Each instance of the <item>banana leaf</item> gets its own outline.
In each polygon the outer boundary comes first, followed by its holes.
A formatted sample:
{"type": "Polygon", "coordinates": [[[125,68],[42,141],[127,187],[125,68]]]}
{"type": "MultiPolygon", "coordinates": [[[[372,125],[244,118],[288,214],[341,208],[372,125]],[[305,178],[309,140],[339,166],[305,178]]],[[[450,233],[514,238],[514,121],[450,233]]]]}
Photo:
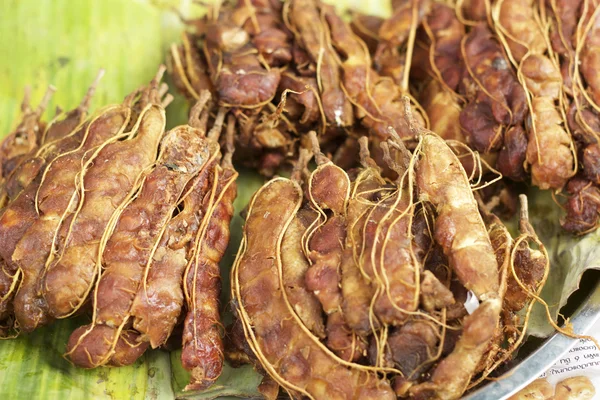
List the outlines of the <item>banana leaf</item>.
{"type": "MultiPolygon", "coordinates": [[[[171,43],[178,40],[183,27],[175,8],[188,17],[201,13],[204,9],[191,1],[175,0],[3,0],[0,4],[0,55],[0,136],[6,135],[15,125],[25,85],[31,85],[33,103],[38,102],[49,83],[58,88],[46,115],[51,117],[55,105],[67,109],[77,104],[101,67],[107,71],[92,102],[92,109],[102,105],[119,102],[128,93],[151,79],[171,43]]],[[[62,357],[69,336],[73,329],[87,322],[86,316],[59,322],[13,340],[0,341],[0,398],[71,399],[164,399],[181,398],[210,399],[218,397],[254,397],[258,395],[256,388],[261,378],[250,366],[235,369],[226,365],[220,379],[208,390],[202,393],[186,393],[182,391],[190,378],[179,362],[180,351],[149,351],[131,367],[85,370],[75,367],[62,357]]],[[[578,285],[583,270],[600,267],[600,236],[596,232],[583,238],[574,238],[560,231],[557,222],[560,210],[545,193],[531,192],[531,200],[533,221],[553,256],[552,270],[545,294],[555,315],[578,285]]],[[[243,221],[239,214],[264,179],[249,171],[242,171],[239,182],[239,194],[235,204],[236,215],[232,223],[231,245],[222,263],[223,283],[222,304],[227,304],[229,269],[240,241],[243,221]]],[[[169,127],[185,122],[188,109],[185,100],[177,96],[167,111],[169,127]]],[[[378,0],[373,2],[350,1],[338,2],[363,11],[383,15],[389,13],[389,1],[378,0]]],[[[542,336],[552,332],[539,308],[531,319],[532,333],[542,336]]]]}

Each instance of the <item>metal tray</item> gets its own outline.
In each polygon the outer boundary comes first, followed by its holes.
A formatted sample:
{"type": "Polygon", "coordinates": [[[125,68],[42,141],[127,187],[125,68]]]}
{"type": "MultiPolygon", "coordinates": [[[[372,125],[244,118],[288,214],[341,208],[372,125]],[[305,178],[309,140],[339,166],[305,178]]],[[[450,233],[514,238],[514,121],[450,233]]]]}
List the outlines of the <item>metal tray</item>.
{"type": "MultiPolygon", "coordinates": [[[[578,339],[572,339],[558,333],[556,333],[542,343],[543,344],[530,354],[498,380],[492,381],[465,396],[463,400],[502,400],[506,399],[520,390],[536,379],[551,367],[574,346],[578,339]]],[[[599,282],[589,295],[573,314],[570,320],[576,333],[587,334],[594,325],[600,318],[600,284],[599,282]]]]}

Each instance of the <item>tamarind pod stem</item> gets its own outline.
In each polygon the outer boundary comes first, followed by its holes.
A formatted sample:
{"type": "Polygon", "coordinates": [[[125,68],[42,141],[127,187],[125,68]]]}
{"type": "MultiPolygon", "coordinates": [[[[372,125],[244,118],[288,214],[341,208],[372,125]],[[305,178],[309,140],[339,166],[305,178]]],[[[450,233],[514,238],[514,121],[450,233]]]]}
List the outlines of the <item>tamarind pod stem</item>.
{"type": "Polygon", "coordinates": [[[45,128],[45,124],[41,120],[42,115],[47,107],[51,98],[56,90],[53,86],[49,86],[46,91],[43,98],[37,108],[32,109],[29,104],[29,87],[26,91],[22,106],[22,110],[23,114],[19,123],[15,129],[0,143],[0,170],[3,178],[8,177],[13,171],[24,159],[28,153],[39,146],[40,142],[40,138],[45,128]]]}

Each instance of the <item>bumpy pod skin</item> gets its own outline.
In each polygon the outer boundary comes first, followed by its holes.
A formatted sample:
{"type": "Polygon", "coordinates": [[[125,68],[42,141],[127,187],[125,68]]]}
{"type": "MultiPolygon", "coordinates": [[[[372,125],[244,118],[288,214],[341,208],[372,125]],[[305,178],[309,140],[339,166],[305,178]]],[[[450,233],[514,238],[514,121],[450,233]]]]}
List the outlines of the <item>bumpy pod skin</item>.
{"type": "Polygon", "coordinates": [[[446,140],[456,140],[460,142],[467,142],[461,129],[459,118],[461,112],[461,108],[454,95],[444,87],[439,81],[432,79],[424,88],[420,94],[419,100],[430,120],[430,129],[438,134],[446,140]]]}
{"type": "Polygon", "coordinates": [[[535,54],[543,54],[546,50],[547,46],[544,38],[544,34],[534,18],[534,0],[502,0],[499,4],[499,22],[506,32],[507,40],[509,46],[512,54],[516,61],[521,61],[528,52],[535,54]]]}
{"type": "Polygon", "coordinates": [[[118,337],[130,317],[130,308],[142,280],[145,269],[152,257],[158,241],[177,204],[178,199],[187,184],[204,164],[209,155],[206,143],[197,130],[186,126],[182,126],[169,131],[161,142],[161,154],[154,169],[145,177],[142,185],[135,197],[126,204],[106,245],[101,247],[103,269],[94,293],[94,321],[84,332],[80,330],[70,337],[67,353],[75,364],[86,368],[90,368],[105,364],[113,354],[116,343],[109,347],[108,353],[96,353],[96,344],[86,339],[94,337],[93,331],[104,325],[114,330],[114,334],[108,333],[113,339],[118,337]]]}
{"type": "Polygon", "coordinates": [[[378,270],[379,280],[379,292],[375,300],[374,307],[375,314],[382,323],[390,325],[399,325],[406,321],[409,312],[415,311],[419,304],[418,291],[420,268],[412,251],[412,222],[414,210],[412,203],[411,193],[404,187],[399,187],[395,195],[378,205],[377,212],[370,216],[378,221],[377,227],[372,237],[366,236],[367,242],[372,240],[377,244],[373,250],[374,267],[378,270]]]}
{"type": "Polygon", "coordinates": [[[255,194],[249,207],[241,249],[232,272],[232,296],[237,303],[238,313],[251,348],[269,375],[293,396],[304,396],[314,399],[337,398],[343,399],[358,398],[372,398],[391,399],[395,398],[388,383],[365,371],[361,371],[358,366],[347,368],[305,328],[293,310],[281,288],[281,241],[286,230],[302,202],[302,191],[296,183],[286,179],[278,178],[267,183],[255,194]]]}
{"type": "Polygon", "coordinates": [[[547,97],[533,98],[532,107],[532,113],[535,117],[536,125],[536,132],[529,123],[528,130],[529,137],[526,160],[531,166],[532,183],[542,189],[550,189],[559,190],[565,185],[568,179],[572,177],[574,160],[571,148],[571,139],[563,126],[563,121],[551,98],[547,97]]]}
{"type": "Polygon", "coordinates": [[[317,222],[318,217],[318,213],[305,205],[297,214],[286,231],[282,243],[282,269],[283,281],[288,298],[293,308],[307,328],[315,335],[320,338],[326,338],[325,328],[322,315],[323,310],[318,298],[309,290],[305,278],[306,274],[310,267],[310,263],[305,256],[303,246],[303,238],[307,233],[308,228],[317,222]]]}
{"type": "MultiPolygon", "coordinates": [[[[21,239],[38,219],[36,203],[41,184],[46,181],[46,173],[62,154],[71,152],[80,147],[86,131],[85,125],[80,126],[81,121],[85,113],[86,101],[91,95],[89,91],[84,101],[77,109],[67,114],[64,120],[50,123],[47,133],[56,139],[39,149],[37,147],[30,151],[29,155],[33,157],[17,166],[6,180],[5,197],[13,201],[5,208],[0,221],[0,235],[3,244],[0,248],[0,254],[4,259],[4,267],[0,273],[4,279],[13,281],[8,292],[0,291],[0,307],[5,308],[4,303],[11,300],[23,272],[18,262],[20,252],[17,253],[17,259],[12,259],[21,239]],[[72,127],[74,132],[69,131],[72,127]],[[74,125],[79,126],[77,130],[74,125]]],[[[32,310],[38,306],[32,304],[32,310]]],[[[20,328],[27,330],[27,325],[20,328]]]]}
{"type": "Polygon", "coordinates": [[[63,139],[73,136],[75,137],[67,143],[77,144],[82,140],[83,131],[79,129],[86,119],[89,106],[96,89],[97,84],[104,74],[104,70],[101,70],[93,83],[88,89],[80,104],[75,108],[67,112],[57,112],[57,114],[46,126],[39,136],[39,148],[33,148],[25,157],[25,161],[18,165],[5,182],[6,190],[9,201],[15,198],[23,189],[29,185],[46,165],[47,161],[51,160],[60,154],[69,151],[70,149],[63,139]]]}
{"type": "Polygon", "coordinates": [[[128,140],[112,143],[103,148],[86,171],[80,190],[84,192],[78,208],[68,223],[63,224],[60,234],[61,245],[57,259],[47,268],[42,284],[42,290],[52,316],[56,318],[63,318],[73,314],[87,298],[98,271],[100,242],[111,222],[117,217],[122,205],[137,187],[143,172],[155,162],[159,142],[164,132],[165,120],[164,108],[155,104],[150,104],[142,110],[134,137],[128,140]]]}
{"type": "Polygon", "coordinates": [[[561,226],[568,231],[579,234],[584,234],[597,228],[600,215],[600,188],[590,181],[580,177],[575,177],[569,181],[566,188],[567,192],[570,196],[565,205],[567,214],[561,220],[561,226]]]}
{"type": "Polygon", "coordinates": [[[230,234],[229,226],[233,213],[233,202],[237,194],[236,179],[238,175],[231,165],[224,163],[223,167],[217,166],[214,171],[211,188],[206,195],[202,206],[203,212],[203,220],[194,244],[195,249],[184,275],[184,289],[188,311],[184,322],[181,359],[183,367],[191,373],[191,381],[185,390],[199,390],[210,386],[221,374],[224,354],[219,309],[219,297],[221,286],[219,264],[228,246],[230,234]]]}
{"type": "Polygon", "coordinates": [[[371,302],[374,295],[374,289],[361,269],[360,265],[364,263],[364,257],[361,253],[363,242],[363,228],[368,220],[368,214],[371,208],[370,204],[376,199],[376,190],[386,183],[374,168],[367,168],[360,173],[353,183],[352,194],[348,204],[347,219],[347,237],[341,265],[342,276],[341,280],[343,300],[342,307],[346,321],[352,330],[363,336],[368,335],[373,329],[378,327],[379,322],[370,317],[371,302]]]}
{"type": "Polygon", "coordinates": [[[502,142],[502,127],[514,125],[521,123],[527,110],[525,92],[510,67],[510,63],[504,55],[501,45],[495,40],[491,31],[483,24],[479,24],[466,35],[461,45],[466,67],[466,73],[459,88],[470,101],[461,113],[460,121],[470,145],[480,152],[498,151],[502,142]]]}
{"type": "Polygon", "coordinates": [[[431,6],[431,1],[427,0],[402,0],[393,2],[392,6],[393,10],[391,17],[383,21],[378,31],[379,42],[373,58],[375,67],[380,73],[393,79],[396,83],[400,85],[404,84],[405,62],[403,55],[400,51],[400,47],[406,43],[411,33],[415,31],[425,16],[429,13],[431,6]]]}
{"type": "Polygon", "coordinates": [[[417,184],[419,189],[419,199],[433,203],[438,213],[435,225],[435,239],[443,248],[455,272],[465,287],[481,297],[489,293],[497,293],[499,286],[498,269],[493,250],[482,219],[479,213],[477,203],[473,197],[468,179],[458,159],[442,139],[433,134],[425,134],[422,139],[423,143],[422,154],[416,169],[417,184]]]}
{"type": "Polygon", "coordinates": [[[340,269],[346,238],[346,211],[350,193],[350,179],[344,171],[330,162],[326,162],[317,167],[310,176],[308,186],[308,195],[312,205],[320,214],[319,223],[312,232],[308,246],[309,252],[308,256],[312,265],[308,270],[305,278],[308,289],[312,291],[319,300],[327,317],[327,346],[341,358],[347,361],[355,361],[362,357],[366,349],[366,343],[355,335],[346,324],[342,311],[342,295],[340,287],[341,279],[340,269]]]}
{"type": "Polygon", "coordinates": [[[354,35],[349,25],[338,16],[332,6],[322,5],[322,11],[325,15],[332,41],[342,58],[343,85],[346,96],[355,106],[355,116],[365,128],[369,129],[371,134],[378,139],[383,140],[389,137],[390,126],[402,137],[412,136],[404,117],[404,105],[400,98],[403,93],[401,86],[386,77],[380,77],[371,67],[370,55],[366,46],[358,37],[354,35]]]}
{"type": "Polygon", "coordinates": [[[12,258],[22,275],[22,281],[14,301],[15,314],[21,328],[28,332],[49,321],[45,301],[40,292],[39,279],[55,245],[57,232],[68,214],[74,211],[79,199],[76,190],[76,179],[83,165],[93,157],[95,149],[102,144],[120,135],[124,130],[129,120],[129,107],[125,106],[107,107],[88,123],[82,126],[70,140],[81,134],[83,142],[71,151],[66,150],[51,162],[44,172],[43,181],[37,189],[35,206],[39,212],[38,217],[22,236],[15,249],[12,258]]]}
{"type": "Polygon", "coordinates": [[[474,292],[481,302],[475,311],[464,319],[463,332],[452,352],[436,366],[430,381],[411,388],[411,393],[418,395],[433,393],[440,399],[454,399],[460,397],[476,369],[496,330],[502,305],[500,288],[498,263],[489,237],[471,190],[467,176],[457,157],[441,138],[431,133],[425,133],[422,137],[421,156],[416,167],[416,176],[420,200],[432,202],[438,213],[435,224],[435,239],[442,247],[452,269],[466,288],[474,292]]]}
{"type": "Polygon", "coordinates": [[[320,15],[317,0],[301,0],[290,3],[290,22],[297,35],[297,42],[309,55],[313,62],[318,64],[317,79],[320,83],[321,100],[323,105],[323,109],[328,123],[337,127],[344,127],[351,126],[353,122],[353,108],[341,88],[341,80],[340,73],[337,63],[337,55],[333,49],[325,45],[324,40],[327,33],[327,27],[320,15]]]}
{"type": "Polygon", "coordinates": [[[244,2],[239,9],[240,13],[236,15],[231,8],[223,8],[218,11],[218,15],[209,15],[205,22],[205,32],[206,36],[203,45],[203,50],[213,84],[219,100],[219,105],[226,106],[248,108],[254,108],[259,107],[271,101],[275,96],[280,77],[280,71],[276,68],[266,68],[260,61],[256,54],[257,48],[251,41],[250,35],[243,28],[243,22],[253,14],[253,7],[247,7],[244,2]]]}
{"type": "Polygon", "coordinates": [[[168,224],[156,250],[145,281],[140,287],[132,305],[131,314],[133,319],[133,326],[142,336],[142,341],[149,341],[153,349],[165,343],[176,325],[184,302],[184,296],[182,286],[182,276],[192,253],[191,247],[204,215],[201,205],[210,183],[209,176],[213,173],[216,161],[220,155],[217,143],[209,142],[209,149],[210,157],[192,184],[189,192],[183,200],[183,209],[168,224]]]}

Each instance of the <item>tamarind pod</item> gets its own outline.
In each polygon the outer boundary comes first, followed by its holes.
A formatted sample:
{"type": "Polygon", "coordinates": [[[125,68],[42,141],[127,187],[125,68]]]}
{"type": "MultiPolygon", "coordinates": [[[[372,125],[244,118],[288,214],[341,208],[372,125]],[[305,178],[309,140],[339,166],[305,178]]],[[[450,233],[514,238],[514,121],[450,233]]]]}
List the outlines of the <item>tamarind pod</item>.
{"type": "Polygon", "coordinates": [[[390,78],[381,77],[371,69],[370,58],[366,45],[355,36],[348,24],[339,17],[331,6],[321,6],[331,34],[331,39],[340,53],[345,58],[342,64],[344,91],[347,97],[356,107],[355,116],[360,119],[362,125],[370,130],[372,135],[382,139],[389,137],[389,126],[393,127],[398,134],[402,137],[410,136],[411,134],[403,114],[404,106],[399,100],[402,93],[400,86],[391,81],[390,78]]]}
{"type": "Polygon", "coordinates": [[[597,71],[600,66],[600,13],[596,8],[600,7],[599,3],[595,5],[590,4],[589,7],[590,18],[594,18],[594,20],[587,23],[592,25],[591,26],[583,44],[583,49],[581,53],[581,60],[579,66],[581,72],[588,86],[587,89],[597,107],[600,106],[600,78],[597,71]]]}
{"type": "MultiPolygon", "coordinates": [[[[213,184],[203,203],[203,213],[204,217],[194,244],[195,251],[184,273],[184,290],[188,312],[184,321],[181,359],[183,367],[191,373],[190,382],[184,390],[198,390],[211,386],[220,375],[222,370],[224,352],[221,334],[221,325],[219,311],[219,297],[221,286],[219,264],[228,246],[230,235],[229,226],[233,213],[233,202],[237,194],[236,179],[238,175],[225,155],[222,167],[217,165],[213,177],[213,184]]],[[[229,158],[233,149],[230,148],[229,158]]]]}
{"type": "Polygon", "coordinates": [[[517,62],[521,61],[527,53],[536,54],[544,54],[547,48],[543,33],[534,16],[534,0],[503,0],[495,5],[498,9],[498,21],[502,27],[506,32],[506,39],[511,52],[517,62]]]}
{"type": "Polygon", "coordinates": [[[173,45],[170,50],[167,60],[167,65],[175,87],[189,99],[199,99],[202,90],[208,90],[213,92],[214,88],[210,78],[207,64],[203,54],[202,55],[194,42],[195,38],[190,33],[184,32],[182,35],[182,45],[178,46],[173,45]]]}
{"type": "Polygon", "coordinates": [[[316,79],[311,77],[303,77],[295,74],[291,71],[286,71],[281,73],[281,79],[279,85],[281,89],[288,89],[301,94],[293,93],[288,93],[285,105],[285,111],[292,119],[296,119],[302,124],[310,124],[318,121],[321,117],[321,112],[319,106],[319,101],[316,89],[318,87],[316,79]],[[294,112],[295,108],[299,112],[294,112]]]}
{"type": "Polygon", "coordinates": [[[387,64],[391,61],[384,54],[403,45],[407,40],[412,29],[417,29],[413,25],[419,26],[426,15],[430,12],[431,4],[429,0],[405,0],[396,2],[391,16],[383,21],[378,31],[379,43],[374,56],[375,65],[380,66],[380,72],[388,71],[385,75],[392,77],[400,85],[402,78],[402,74],[398,74],[399,70],[395,70],[393,75],[387,75],[392,71],[387,64]],[[416,7],[416,20],[413,22],[413,7],[416,7]]]}
{"type": "Polygon", "coordinates": [[[120,333],[115,346],[113,354],[107,364],[107,365],[117,367],[129,365],[133,364],[147,349],[150,343],[140,340],[140,334],[134,330],[125,330],[120,333]]]}
{"type": "Polygon", "coordinates": [[[290,3],[289,19],[298,35],[296,39],[310,56],[313,62],[320,66],[317,70],[322,106],[328,123],[337,127],[344,127],[353,125],[353,109],[352,105],[345,96],[341,88],[341,78],[334,50],[325,43],[327,35],[327,26],[321,18],[319,10],[320,4],[313,0],[301,0],[290,3]]]}
{"type": "Polygon", "coordinates": [[[78,208],[72,216],[70,222],[63,225],[60,234],[62,244],[58,256],[46,269],[42,284],[42,292],[47,301],[50,313],[54,318],[64,318],[76,311],[86,299],[98,271],[100,242],[121,210],[124,201],[131,196],[137,187],[141,174],[155,162],[159,142],[164,132],[165,118],[164,108],[156,104],[156,82],[149,96],[149,103],[143,110],[136,125],[135,137],[124,141],[111,143],[102,148],[92,164],[84,166],[86,171],[80,191],[85,195],[81,197],[78,208]]]}
{"type": "Polygon", "coordinates": [[[342,294],[340,288],[340,265],[344,249],[342,247],[346,238],[346,221],[343,216],[335,214],[313,233],[309,245],[310,251],[309,255],[312,265],[308,270],[305,278],[307,287],[319,300],[327,317],[326,330],[326,344],[333,352],[346,361],[355,361],[362,357],[366,347],[366,343],[355,335],[346,323],[342,310],[342,294]]]}
{"type": "Polygon", "coordinates": [[[353,184],[353,195],[348,202],[347,213],[347,234],[344,251],[342,255],[341,267],[342,275],[341,284],[343,301],[342,308],[346,321],[351,329],[363,336],[369,335],[373,328],[379,327],[379,321],[375,320],[371,321],[370,314],[371,301],[374,295],[374,289],[361,270],[358,264],[362,258],[360,254],[363,238],[363,227],[367,220],[371,206],[368,202],[373,202],[376,197],[375,191],[381,187],[385,182],[373,168],[362,170],[353,184]]]}
{"type": "Polygon", "coordinates": [[[562,188],[573,174],[573,166],[574,160],[570,145],[571,139],[562,125],[563,123],[561,115],[557,110],[552,99],[547,97],[537,97],[532,100],[532,110],[536,131],[533,131],[532,121],[528,118],[527,125],[529,138],[526,156],[527,163],[531,165],[531,171],[532,183],[542,189],[553,189],[558,190],[562,188]]]}
{"type": "Polygon", "coordinates": [[[583,172],[586,178],[590,180],[596,184],[596,185],[600,185],[600,146],[597,142],[586,146],[583,150],[582,160],[583,172]]]}
{"type": "Polygon", "coordinates": [[[523,88],[510,68],[510,64],[504,55],[501,47],[485,24],[480,23],[471,30],[465,37],[462,44],[463,56],[466,66],[466,75],[461,83],[459,90],[469,98],[469,102],[461,113],[460,122],[471,145],[481,152],[497,151],[501,143],[502,126],[517,125],[522,122],[527,109],[525,93],[523,88]]]}
{"type": "Polygon", "coordinates": [[[537,239],[535,232],[528,219],[527,203],[521,205],[522,209],[520,219],[520,236],[517,240],[523,237],[527,240],[520,241],[515,252],[513,269],[515,274],[509,272],[507,283],[506,293],[504,297],[504,301],[503,310],[510,312],[516,312],[522,310],[531,299],[531,293],[537,293],[540,286],[544,282],[547,271],[548,260],[544,252],[539,249],[532,248],[531,243],[532,238],[537,239]],[[528,289],[526,292],[517,280],[528,289]]]}
{"type": "Polygon", "coordinates": [[[465,34],[465,27],[458,19],[453,8],[443,3],[432,3],[431,11],[423,20],[424,35],[419,39],[426,43],[425,46],[415,46],[413,61],[411,65],[411,77],[420,80],[431,78],[439,80],[439,84],[451,91],[456,91],[464,71],[464,63],[461,53],[461,42],[465,34]]]}
{"type": "Polygon", "coordinates": [[[422,139],[422,155],[416,167],[416,176],[420,200],[432,202],[438,213],[435,224],[435,239],[442,247],[449,260],[452,269],[466,288],[474,292],[477,297],[483,300],[490,294],[498,293],[499,285],[498,268],[488,234],[478,209],[477,203],[473,197],[468,179],[457,157],[441,138],[433,134],[423,134],[422,139]]]}
{"type": "Polygon", "coordinates": [[[409,317],[408,313],[416,310],[419,304],[419,296],[418,291],[420,268],[412,251],[412,218],[414,211],[411,195],[406,188],[399,187],[395,195],[378,205],[376,211],[370,215],[370,220],[376,221],[376,229],[372,236],[368,227],[365,232],[365,241],[374,243],[371,258],[376,270],[379,289],[373,307],[375,314],[380,321],[387,325],[400,325],[409,317]]]}
{"type": "Polygon", "coordinates": [[[597,228],[600,215],[600,188],[592,182],[584,178],[578,176],[571,179],[566,186],[566,190],[569,195],[567,202],[565,204],[566,215],[561,220],[561,226],[568,231],[579,234],[587,233],[597,228]]]}
{"type": "Polygon", "coordinates": [[[83,134],[80,127],[84,122],[87,116],[87,112],[97,84],[105,72],[101,70],[93,84],[89,88],[81,103],[74,109],[64,113],[60,113],[52,120],[47,124],[40,138],[40,147],[32,149],[26,156],[26,160],[19,164],[6,180],[5,185],[6,191],[9,201],[15,198],[23,189],[29,185],[46,164],[46,162],[53,159],[60,154],[71,150],[81,142],[83,134]],[[65,139],[71,136],[74,137],[69,140],[65,139]]]}
{"type": "Polygon", "coordinates": [[[417,397],[421,396],[426,398],[429,396],[441,399],[457,399],[461,397],[473,373],[476,369],[490,341],[494,336],[498,322],[498,318],[502,305],[500,298],[490,296],[487,300],[483,301],[475,311],[464,319],[462,333],[455,346],[453,351],[436,366],[431,376],[431,380],[414,386],[410,390],[411,395],[417,397]]]}
{"type": "Polygon", "coordinates": [[[366,342],[357,336],[346,323],[342,311],[342,293],[340,289],[340,267],[344,251],[344,244],[346,240],[346,211],[350,195],[351,183],[349,177],[342,169],[323,159],[315,147],[317,162],[321,163],[311,175],[308,184],[308,195],[313,207],[321,213],[326,215],[326,211],[332,212],[331,216],[315,230],[308,244],[309,255],[312,265],[306,273],[306,282],[308,289],[312,291],[319,300],[327,317],[327,323],[326,327],[327,337],[326,342],[328,347],[341,358],[347,361],[356,361],[363,356],[366,351],[366,342]]]}
{"type": "MultiPolygon", "coordinates": [[[[283,3],[270,1],[259,0],[259,1],[254,0],[250,2],[252,8],[251,15],[245,22],[244,28],[252,37],[252,42],[264,60],[272,67],[280,67],[288,65],[292,59],[292,46],[291,42],[292,36],[288,29],[285,26],[282,15],[283,3]]],[[[245,7],[249,2],[242,1],[238,1],[238,7],[245,7]]]]}
{"type": "Polygon", "coordinates": [[[232,297],[237,301],[239,314],[249,344],[268,374],[293,396],[304,396],[315,399],[336,398],[373,398],[390,399],[394,397],[388,382],[378,378],[375,374],[360,370],[358,366],[349,368],[342,364],[304,328],[293,312],[286,298],[284,291],[280,290],[280,267],[281,241],[287,227],[302,203],[302,192],[297,183],[279,177],[267,183],[255,194],[250,204],[243,235],[242,245],[232,271],[232,297]]]}
{"type": "Polygon", "coordinates": [[[584,103],[578,106],[574,100],[570,105],[567,112],[567,122],[573,138],[575,140],[583,145],[589,145],[597,142],[597,140],[594,132],[600,132],[600,114],[584,103]]]}
{"type": "Polygon", "coordinates": [[[404,380],[400,393],[396,389],[396,394],[402,397],[408,393],[410,388],[429,367],[435,361],[436,347],[438,343],[438,333],[432,324],[416,319],[407,322],[403,325],[392,332],[388,338],[387,345],[391,362],[402,372],[404,380]]]}
{"type": "Polygon", "coordinates": [[[382,17],[354,12],[351,19],[350,26],[355,35],[359,37],[367,46],[371,55],[374,55],[375,52],[379,43],[379,30],[384,21],[382,17]]]}
{"type": "Polygon", "coordinates": [[[441,83],[435,79],[431,79],[426,85],[419,96],[419,101],[429,118],[430,122],[430,129],[446,140],[455,140],[465,144],[466,140],[461,128],[460,122],[461,108],[453,94],[443,87],[441,83]]]}
{"type": "MultiPolygon", "coordinates": [[[[6,263],[3,259],[0,259],[0,297],[0,317],[0,321],[5,321],[9,317],[12,312],[12,305],[10,301],[6,301],[7,294],[14,292],[15,288],[14,287],[18,282],[13,276],[14,272],[8,271],[6,263]]],[[[4,335],[0,331],[0,338],[4,338],[4,335]]]]}
{"type": "Polygon", "coordinates": [[[516,181],[524,181],[527,176],[524,166],[526,159],[526,154],[528,146],[528,140],[524,129],[519,125],[512,127],[504,134],[503,147],[500,149],[496,163],[496,168],[503,176],[516,181]]]}
{"type": "Polygon", "coordinates": [[[414,386],[410,391],[416,395],[433,391],[439,399],[454,399],[461,396],[496,331],[502,306],[501,292],[497,259],[488,234],[471,191],[468,178],[457,157],[441,138],[426,132],[421,138],[421,157],[417,163],[416,174],[420,200],[430,202],[436,207],[438,215],[435,224],[435,239],[442,247],[451,267],[463,285],[477,296],[481,302],[475,311],[464,319],[463,332],[453,351],[438,364],[431,376],[431,381],[414,386]],[[457,364],[462,367],[457,371],[457,364]]]}
{"type": "Polygon", "coordinates": [[[174,328],[180,315],[184,300],[182,285],[182,277],[191,254],[191,246],[203,217],[201,204],[209,186],[209,175],[213,173],[216,161],[220,155],[217,144],[209,141],[209,156],[198,175],[191,184],[190,191],[183,200],[183,209],[172,219],[168,222],[147,274],[147,278],[138,290],[130,311],[133,321],[133,326],[141,335],[141,340],[150,342],[151,348],[157,348],[166,342],[174,328]]]}
{"type": "Polygon", "coordinates": [[[570,57],[574,50],[575,33],[579,19],[579,14],[581,6],[584,0],[546,0],[546,7],[548,11],[552,13],[555,20],[555,24],[551,24],[550,37],[550,41],[553,49],[561,55],[570,57]]]}
{"type": "Polygon", "coordinates": [[[282,241],[282,271],[283,281],[287,295],[292,306],[306,327],[315,335],[320,338],[326,337],[322,314],[323,310],[318,298],[310,291],[315,289],[310,289],[305,281],[305,277],[310,269],[310,265],[304,254],[303,249],[302,239],[311,225],[317,221],[318,215],[316,212],[308,207],[303,207],[297,214],[287,229],[282,241]]]}
{"type": "Polygon", "coordinates": [[[457,14],[461,14],[463,18],[471,22],[476,22],[487,21],[489,12],[487,8],[486,0],[459,0],[456,5],[456,10],[457,14]]]}
{"type": "Polygon", "coordinates": [[[341,260],[342,247],[346,237],[346,222],[342,215],[334,215],[330,217],[315,230],[308,244],[309,251],[309,258],[312,264],[307,271],[305,280],[307,288],[310,291],[318,298],[323,308],[323,311],[328,315],[338,311],[341,303],[341,292],[339,286],[340,279],[339,272],[339,267],[341,260]]]}
{"type": "Polygon", "coordinates": [[[21,328],[26,332],[30,332],[38,326],[50,322],[44,299],[40,293],[39,282],[40,277],[55,245],[57,232],[65,218],[77,205],[79,198],[76,192],[76,178],[81,172],[81,165],[90,161],[94,150],[103,143],[120,135],[128,124],[130,112],[128,106],[112,106],[104,109],[88,122],[81,126],[75,134],[60,141],[58,147],[60,154],[50,162],[43,172],[42,180],[36,190],[33,207],[33,213],[37,209],[39,213],[22,234],[15,246],[11,259],[22,275],[22,280],[14,300],[15,314],[21,328]]]}
{"type": "Polygon", "coordinates": [[[256,47],[251,43],[249,35],[241,26],[245,22],[231,16],[236,9],[220,8],[219,15],[210,16],[205,22],[206,37],[203,43],[203,52],[208,64],[212,82],[218,95],[220,105],[250,108],[259,107],[274,98],[280,77],[280,71],[276,68],[268,69],[261,64],[256,54],[256,47]]]}
{"type": "Polygon", "coordinates": [[[524,77],[524,81],[527,87],[527,90],[531,92],[533,96],[550,97],[557,100],[559,97],[563,80],[560,69],[556,67],[549,58],[543,55],[533,54],[522,60],[520,65],[521,71],[524,77]]]}
{"type": "MultiPolygon", "coordinates": [[[[184,125],[170,130],[162,140],[160,154],[155,167],[145,178],[138,192],[133,199],[127,202],[110,237],[104,246],[99,249],[104,267],[94,292],[94,319],[84,332],[77,331],[78,339],[70,338],[67,353],[74,363],[86,361],[82,366],[90,368],[105,364],[115,351],[116,341],[113,341],[107,353],[93,353],[95,345],[90,345],[87,339],[98,326],[107,325],[115,331],[114,338],[120,337],[125,325],[131,318],[129,311],[143,276],[147,263],[151,260],[158,241],[177,204],[179,198],[186,185],[204,164],[209,155],[205,140],[196,129],[184,125]]],[[[123,352],[127,352],[124,344],[123,352]]]]}

